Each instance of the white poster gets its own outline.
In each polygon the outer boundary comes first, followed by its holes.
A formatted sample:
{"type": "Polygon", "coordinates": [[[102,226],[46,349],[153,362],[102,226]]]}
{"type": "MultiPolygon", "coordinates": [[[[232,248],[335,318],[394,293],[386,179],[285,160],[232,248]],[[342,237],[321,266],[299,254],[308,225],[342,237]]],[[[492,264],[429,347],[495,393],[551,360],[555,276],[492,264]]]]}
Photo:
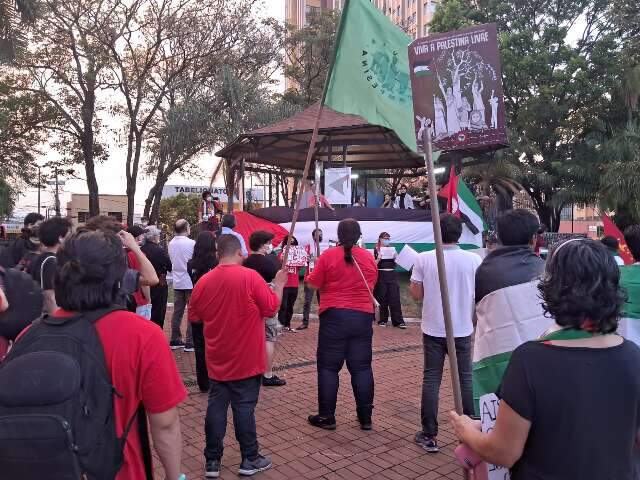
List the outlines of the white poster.
{"type": "Polygon", "coordinates": [[[333,168],[325,170],[324,190],[326,199],[332,204],[341,205],[351,205],[351,167],[344,167],[342,168],[333,168]]]}
{"type": "MultiPolygon", "coordinates": [[[[499,408],[499,399],[493,392],[480,397],[479,404],[481,423],[483,433],[489,433],[495,426],[497,416],[499,408]]],[[[490,464],[487,464],[488,470],[488,476],[489,480],[510,480],[510,473],[508,468],[490,464]]]]}

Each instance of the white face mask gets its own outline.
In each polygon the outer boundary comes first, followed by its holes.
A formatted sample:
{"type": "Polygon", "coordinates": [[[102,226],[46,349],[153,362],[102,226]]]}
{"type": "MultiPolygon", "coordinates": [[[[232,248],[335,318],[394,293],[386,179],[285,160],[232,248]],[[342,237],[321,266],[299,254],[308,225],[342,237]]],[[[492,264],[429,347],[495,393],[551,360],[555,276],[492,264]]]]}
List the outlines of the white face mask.
{"type": "Polygon", "coordinates": [[[272,253],[273,249],[273,245],[269,243],[266,247],[265,250],[265,254],[269,254],[272,253]]]}

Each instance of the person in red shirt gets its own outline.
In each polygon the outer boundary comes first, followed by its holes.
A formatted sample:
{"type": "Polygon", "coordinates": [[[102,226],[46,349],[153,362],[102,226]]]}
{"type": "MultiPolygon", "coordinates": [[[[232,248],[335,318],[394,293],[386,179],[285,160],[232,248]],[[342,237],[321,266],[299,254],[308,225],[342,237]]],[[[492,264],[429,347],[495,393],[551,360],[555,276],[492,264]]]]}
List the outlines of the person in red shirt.
{"type": "MultiPolygon", "coordinates": [[[[291,328],[291,322],[293,315],[294,306],[297,299],[299,286],[299,273],[300,267],[294,266],[286,266],[286,271],[288,275],[287,281],[284,288],[281,305],[278,314],[278,321],[283,327],[283,331],[294,332],[296,331],[291,328]]],[[[285,237],[280,246],[281,250],[282,250],[280,257],[282,260],[284,251],[288,242],[288,237],[285,237]]],[[[298,246],[298,242],[296,238],[292,236],[291,246],[298,246]]]]}
{"type": "MultiPolygon", "coordinates": [[[[180,477],[182,444],[179,417],[177,406],[186,398],[187,393],[163,333],[157,325],[127,311],[115,311],[104,316],[94,324],[103,347],[106,365],[113,385],[118,394],[114,396],[114,412],[117,436],[121,436],[127,424],[140,406],[144,407],[150,428],[152,442],[165,471],[166,479],[176,480],[180,477]]],[[[81,230],[65,241],[57,256],[58,261],[55,282],[55,294],[60,309],[53,313],[54,317],[72,316],[80,313],[109,307],[118,301],[119,284],[127,267],[125,252],[119,236],[110,231],[91,231],[81,230]],[[100,276],[95,273],[96,269],[100,269],[100,276]]],[[[115,480],[139,480],[145,478],[145,466],[143,458],[143,446],[136,420],[127,437],[124,452],[124,463],[115,480]]],[[[134,240],[129,233],[121,232],[129,243],[134,240]]]]}
{"type": "MultiPolygon", "coordinates": [[[[135,313],[149,320],[151,319],[151,302],[150,287],[146,285],[140,285],[139,289],[133,294],[136,305],[135,313]]],[[[131,234],[134,238],[138,247],[139,247],[143,244],[145,232],[143,228],[137,225],[128,228],[127,232],[131,234]]],[[[141,271],[141,267],[136,254],[133,250],[127,249],[128,263],[130,268],[137,271],[141,271]]]]}
{"type": "Polygon", "coordinates": [[[240,445],[242,460],[238,474],[249,476],[271,467],[271,458],[260,455],[256,431],[255,413],[262,377],[266,369],[265,327],[264,318],[271,317],[277,312],[287,278],[286,272],[282,270],[276,274],[272,290],[259,273],[242,265],[244,259],[240,242],[234,235],[220,235],[217,246],[219,262],[217,267],[201,277],[193,291],[189,306],[189,320],[203,322],[207,368],[210,380],[209,399],[205,422],[206,446],[204,450],[206,477],[215,478],[219,477],[228,410],[230,403],[233,411],[235,433],[240,445]]]}
{"type": "Polygon", "coordinates": [[[339,381],[339,373],[345,361],[349,370],[357,408],[357,415],[363,431],[371,429],[371,418],[374,394],[374,381],[372,367],[372,349],[373,323],[375,319],[372,292],[377,279],[377,267],[372,254],[356,245],[361,236],[360,226],[355,219],[344,219],[338,225],[339,247],[330,248],[319,257],[314,270],[307,279],[308,285],[321,292],[319,312],[320,320],[317,355],[319,414],[309,416],[308,421],[312,426],[332,430],[336,428],[335,414],[339,381]]]}

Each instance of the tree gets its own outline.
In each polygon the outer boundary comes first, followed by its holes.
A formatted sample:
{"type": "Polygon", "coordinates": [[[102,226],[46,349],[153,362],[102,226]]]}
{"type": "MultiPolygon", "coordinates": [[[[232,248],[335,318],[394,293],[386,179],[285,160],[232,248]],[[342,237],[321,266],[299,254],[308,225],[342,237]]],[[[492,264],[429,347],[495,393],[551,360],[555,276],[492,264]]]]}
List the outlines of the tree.
{"type": "Polygon", "coordinates": [[[54,135],[58,135],[58,141],[54,142],[69,160],[83,162],[89,195],[89,215],[99,215],[99,193],[95,170],[95,165],[102,150],[97,140],[100,124],[97,114],[106,108],[105,104],[99,101],[99,92],[108,86],[110,81],[107,70],[109,59],[104,45],[97,37],[108,31],[110,41],[114,43],[118,35],[118,19],[113,13],[118,0],[44,0],[39,3],[39,13],[31,28],[30,49],[19,60],[18,67],[23,74],[19,85],[15,87],[15,91],[31,92],[56,110],[56,120],[42,126],[54,135]]]}
{"type": "Polygon", "coordinates": [[[558,0],[524,3],[511,0],[500,2],[473,2],[469,0],[444,0],[437,10],[431,25],[431,32],[441,32],[480,22],[496,22],[498,26],[504,92],[511,146],[501,152],[502,158],[518,167],[519,175],[517,179],[531,196],[541,221],[555,231],[559,228],[562,203],[556,200],[556,195],[571,184],[571,169],[578,160],[577,152],[591,131],[597,128],[597,116],[608,107],[607,95],[612,91],[620,71],[618,53],[620,48],[608,15],[609,2],[602,0],[558,0]]]}
{"type": "Polygon", "coordinates": [[[23,53],[27,44],[25,27],[34,20],[36,12],[36,3],[32,0],[0,0],[0,62],[9,62],[13,61],[23,53]]]}
{"type": "Polygon", "coordinates": [[[198,209],[200,205],[201,199],[198,195],[186,195],[181,193],[176,196],[164,199],[160,203],[160,207],[159,220],[160,224],[169,225],[173,224],[179,219],[186,219],[192,227],[198,225],[198,209]]]}
{"type": "Polygon", "coordinates": [[[325,81],[333,55],[337,28],[340,13],[333,10],[323,10],[318,13],[307,15],[308,25],[301,28],[288,24],[284,46],[286,59],[284,74],[293,83],[285,93],[285,101],[306,107],[316,102],[320,99],[325,81]]]}

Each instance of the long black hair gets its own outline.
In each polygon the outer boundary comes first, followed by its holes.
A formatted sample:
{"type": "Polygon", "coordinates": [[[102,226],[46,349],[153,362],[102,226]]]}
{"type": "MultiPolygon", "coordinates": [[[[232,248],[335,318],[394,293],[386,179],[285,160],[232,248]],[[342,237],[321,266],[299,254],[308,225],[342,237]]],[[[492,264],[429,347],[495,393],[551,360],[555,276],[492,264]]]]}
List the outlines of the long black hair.
{"type": "Polygon", "coordinates": [[[613,257],[602,243],[588,239],[573,239],[560,244],[552,251],[546,266],[546,273],[538,288],[542,296],[544,311],[553,317],[558,325],[565,327],[588,330],[601,333],[611,333],[616,331],[625,297],[619,288],[620,270],[613,257]]]}
{"type": "Polygon", "coordinates": [[[197,236],[192,259],[190,264],[192,270],[194,270],[198,277],[209,271],[217,265],[217,251],[215,238],[212,232],[206,231],[202,231],[197,236]]]}
{"type": "Polygon", "coordinates": [[[337,231],[338,235],[338,240],[344,251],[344,259],[346,263],[353,264],[352,247],[356,245],[362,235],[359,223],[354,218],[348,218],[339,222],[337,231]]]}
{"type": "Polygon", "coordinates": [[[55,294],[57,302],[63,309],[73,312],[89,311],[108,307],[117,302],[120,289],[120,284],[127,267],[127,263],[122,243],[118,236],[110,230],[100,230],[96,231],[80,230],[64,242],[57,254],[57,265],[54,283],[55,294]]]}

